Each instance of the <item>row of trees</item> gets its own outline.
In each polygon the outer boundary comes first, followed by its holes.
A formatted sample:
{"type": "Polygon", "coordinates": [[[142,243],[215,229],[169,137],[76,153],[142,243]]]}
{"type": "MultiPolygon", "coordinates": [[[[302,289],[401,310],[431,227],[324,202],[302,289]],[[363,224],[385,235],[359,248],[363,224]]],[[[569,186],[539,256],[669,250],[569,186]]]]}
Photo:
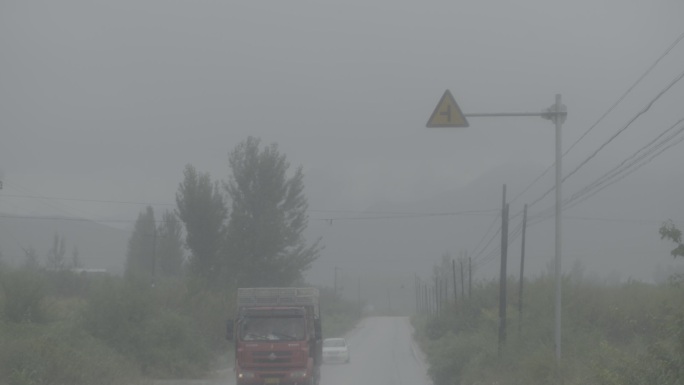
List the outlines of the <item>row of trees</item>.
{"type": "MultiPolygon", "coordinates": [[[[474,285],[472,294],[459,303],[446,299],[438,307],[439,295],[431,298],[433,308],[439,308],[438,312],[422,313],[413,318],[417,338],[427,356],[430,375],[435,385],[447,385],[467,383],[532,384],[562,383],[569,384],[682,384],[684,377],[684,316],[683,275],[673,274],[667,283],[652,284],[631,280],[624,282],[586,278],[580,261],[576,263],[569,274],[563,274],[564,352],[562,362],[557,362],[553,353],[553,312],[548,311],[552,307],[555,282],[551,265],[541,276],[525,279],[526,301],[512,293],[506,321],[518,326],[517,331],[509,334],[505,344],[498,344],[500,319],[496,316],[499,305],[499,281],[479,281],[474,285]]],[[[684,256],[681,230],[670,220],[659,228],[660,237],[676,244],[670,254],[675,258],[684,256]]],[[[444,273],[448,256],[444,254],[441,265],[435,265],[435,280],[448,279],[444,273]]],[[[520,283],[513,278],[507,280],[509,292],[520,283]]]]}
{"type": "Polygon", "coordinates": [[[182,238],[182,225],[174,213],[168,210],[163,213],[161,222],[158,227],[153,208],[149,206],[139,214],[132,234],[129,239],[128,246],[126,268],[126,276],[140,282],[149,281],[154,282],[155,276],[178,277],[182,272],[184,256],[182,238]]]}
{"type": "MultiPolygon", "coordinates": [[[[79,268],[83,266],[82,265],[78,248],[74,244],[70,259],[66,254],[66,244],[65,237],[55,233],[52,244],[45,257],[45,261],[42,261],[37,250],[31,246],[23,248],[24,256],[23,267],[30,269],[36,269],[42,266],[52,271],[60,271],[79,268]]],[[[0,251],[0,264],[2,264],[2,254],[0,251]]]]}
{"type": "Polygon", "coordinates": [[[228,158],[228,164],[231,172],[227,181],[212,181],[211,176],[187,165],[176,195],[177,210],[164,212],[158,226],[152,207],[140,213],[128,245],[126,276],[144,282],[154,282],[154,276],[177,276],[185,272],[216,289],[240,286],[286,286],[302,281],[302,275],[318,257],[321,250],[320,239],[308,245],[303,235],[308,223],[307,209],[308,204],[305,196],[302,167],[297,168],[292,175],[288,175],[290,164],[275,144],[262,147],[259,138],[249,137],[233,149],[228,158]],[[189,258],[184,258],[184,248],[190,252],[189,258]]]}

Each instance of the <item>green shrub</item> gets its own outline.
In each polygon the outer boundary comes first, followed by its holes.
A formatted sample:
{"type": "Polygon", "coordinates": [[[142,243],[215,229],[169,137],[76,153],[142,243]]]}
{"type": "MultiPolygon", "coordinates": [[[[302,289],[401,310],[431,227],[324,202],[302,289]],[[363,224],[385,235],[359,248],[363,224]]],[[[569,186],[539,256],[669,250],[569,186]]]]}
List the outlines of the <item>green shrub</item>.
{"type": "Polygon", "coordinates": [[[82,325],[86,331],[132,361],[138,364],[142,373],[148,376],[164,378],[183,378],[199,376],[205,373],[209,368],[211,356],[205,340],[193,325],[191,318],[177,311],[176,306],[163,302],[164,293],[158,289],[140,288],[119,279],[107,279],[94,288],[81,315],[82,325]]]}
{"type": "Polygon", "coordinates": [[[192,326],[198,333],[200,338],[209,350],[218,354],[231,354],[230,345],[225,339],[226,331],[226,321],[235,317],[235,306],[236,297],[235,292],[219,292],[203,289],[190,289],[178,294],[178,297],[181,301],[179,312],[187,317],[190,321],[192,326]]]}
{"type": "Polygon", "coordinates": [[[195,331],[191,328],[189,319],[179,314],[167,311],[160,311],[143,326],[145,332],[141,342],[142,350],[136,355],[141,359],[142,369],[145,374],[157,378],[195,378],[203,376],[209,370],[210,353],[203,341],[195,331]]]}
{"type": "Polygon", "coordinates": [[[0,324],[0,383],[10,385],[28,385],[51,384],[58,385],[123,384],[130,385],[138,377],[136,368],[126,359],[83,331],[68,325],[56,324],[47,326],[32,324],[0,324]]]}
{"type": "Polygon", "coordinates": [[[342,336],[353,328],[359,320],[357,315],[353,314],[339,313],[334,313],[330,314],[322,314],[322,330],[324,338],[338,337],[342,336]]]}
{"type": "Polygon", "coordinates": [[[684,384],[684,293],[681,288],[665,285],[658,286],[632,281],[619,285],[604,285],[563,278],[563,355],[560,368],[555,359],[554,336],[554,282],[546,276],[526,283],[525,308],[519,325],[515,294],[509,297],[507,341],[498,355],[498,297],[491,284],[479,284],[472,299],[442,312],[439,316],[414,316],[415,335],[427,355],[430,375],[436,385],[448,385],[486,383],[535,385],[552,383],[609,385],[653,384],[676,385],[684,384]]]}
{"type": "Polygon", "coordinates": [[[50,290],[51,295],[62,297],[83,297],[87,292],[87,290],[91,281],[97,279],[97,277],[90,277],[86,275],[73,272],[69,270],[59,270],[57,271],[45,271],[44,274],[46,284],[50,290]]]}
{"type": "Polygon", "coordinates": [[[441,338],[430,343],[426,353],[430,364],[428,372],[435,385],[454,385],[461,384],[468,368],[472,367],[472,362],[496,362],[496,342],[491,336],[484,333],[470,334],[461,336],[448,332],[441,338]]]}
{"type": "Polygon", "coordinates": [[[40,271],[29,269],[22,269],[20,270],[10,271],[4,272],[0,278],[0,285],[3,295],[2,314],[5,319],[11,322],[20,323],[43,322],[46,320],[46,314],[43,306],[43,301],[46,295],[47,289],[40,271]]]}
{"type": "Polygon", "coordinates": [[[320,289],[320,308],[322,324],[322,330],[324,338],[337,337],[342,336],[353,328],[358,322],[360,318],[360,303],[354,302],[335,296],[334,289],[324,287],[320,289]]]}

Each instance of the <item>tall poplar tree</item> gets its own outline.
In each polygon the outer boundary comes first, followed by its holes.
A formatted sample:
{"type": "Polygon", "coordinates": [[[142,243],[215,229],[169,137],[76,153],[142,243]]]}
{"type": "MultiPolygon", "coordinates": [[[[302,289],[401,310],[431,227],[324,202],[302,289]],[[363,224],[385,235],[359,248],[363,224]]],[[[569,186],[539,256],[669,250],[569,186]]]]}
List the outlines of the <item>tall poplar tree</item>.
{"type": "Polygon", "coordinates": [[[142,283],[147,283],[152,284],[156,266],[156,246],[155,242],[156,234],[156,226],[153,208],[149,205],[144,211],[140,212],[137,219],[132,233],[129,239],[127,253],[125,272],[126,278],[142,283]]]}
{"type": "Polygon", "coordinates": [[[187,165],[184,171],[184,180],[180,184],[176,194],[177,214],[185,226],[186,234],[185,243],[191,253],[188,263],[190,273],[206,281],[210,286],[217,287],[223,286],[226,272],[230,267],[226,265],[225,256],[221,252],[225,239],[225,223],[227,216],[227,208],[217,182],[212,182],[209,173],[200,173],[191,165],[187,165]]]}
{"type": "Polygon", "coordinates": [[[158,238],[157,236],[158,248],[157,252],[158,270],[160,275],[173,277],[177,277],[181,275],[183,263],[183,256],[182,224],[176,215],[172,212],[167,210],[163,213],[161,222],[158,228],[158,238]]]}
{"type": "Polygon", "coordinates": [[[239,286],[287,286],[301,280],[303,274],[319,256],[321,249],[319,240],[307,246],[303,233],[308,224],[308,204],[304,192],[303,173],[301,167],[297,168],[291,176],[286,175],[290,166],[285,155],[280,153],[275,143],[260,149],[260,139],[249,137],[235,148],[229,156],[229,164],[232,174],[228,182],[224,185],[232,204],[227,233],[227,251],[231,265],[235,267],[235,278],[239,286]]]}

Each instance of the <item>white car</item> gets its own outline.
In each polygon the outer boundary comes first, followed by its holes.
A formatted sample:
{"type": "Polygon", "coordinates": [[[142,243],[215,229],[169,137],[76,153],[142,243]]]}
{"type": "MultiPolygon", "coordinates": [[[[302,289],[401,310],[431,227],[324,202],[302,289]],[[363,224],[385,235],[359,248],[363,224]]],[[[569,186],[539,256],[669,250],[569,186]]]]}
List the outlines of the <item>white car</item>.
{"type": "Polygon", "coordinates": [[[350,363],[350,357],[349,346],[344,338],[328,338],[323,341],[323,353],[322,357],[324,362],[339,362],[350,363]]]}

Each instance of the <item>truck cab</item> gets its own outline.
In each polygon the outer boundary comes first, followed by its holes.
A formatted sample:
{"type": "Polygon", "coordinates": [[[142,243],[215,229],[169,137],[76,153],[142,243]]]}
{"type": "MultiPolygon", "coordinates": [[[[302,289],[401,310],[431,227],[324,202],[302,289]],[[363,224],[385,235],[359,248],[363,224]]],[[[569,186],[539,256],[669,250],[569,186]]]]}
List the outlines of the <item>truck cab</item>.
{"type": "Polygon", "coordinates": [[[235,341],[235,366],[236,384],[243,385],[318,385],[320,378],[320,366],[322,359],[322,340],[318,307],[318,290],[314,288],[240,288],[238,292],[238,306],[237,319],[228,322],[228,338],[235,341]]]}

